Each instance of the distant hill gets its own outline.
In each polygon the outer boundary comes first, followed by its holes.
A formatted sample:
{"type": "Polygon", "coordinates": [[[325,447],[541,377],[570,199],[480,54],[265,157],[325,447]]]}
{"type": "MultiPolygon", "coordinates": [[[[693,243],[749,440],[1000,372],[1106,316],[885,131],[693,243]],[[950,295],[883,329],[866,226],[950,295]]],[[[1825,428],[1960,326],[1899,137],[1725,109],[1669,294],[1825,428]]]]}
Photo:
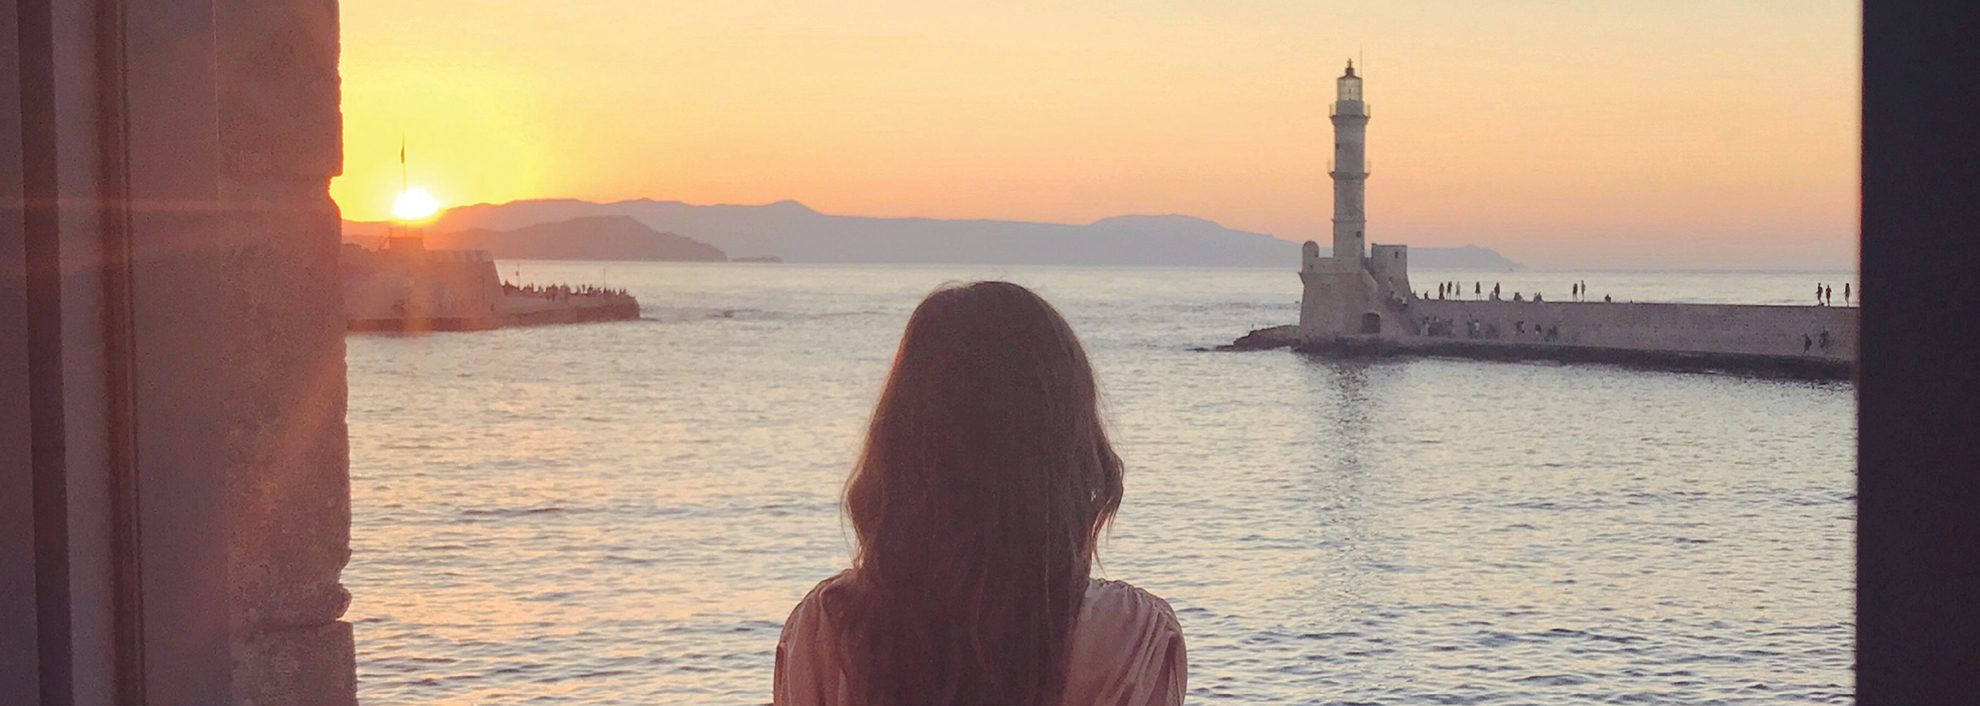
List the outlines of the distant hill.
{"type": "MultiPolygon", "coordinates": [[[[690,236],[737,257],[778,256],[793,263],[900,263],[1026,265],[1109,265],[1297,267],[1299,244],[1260,233],[1230,229],[1204,219],[1180,215],[1136,215],[1112,217],[1084,225],[977,219],[885,218],[823,214],[792,200],[763,205],[700,205],[643,199],[601,204],[568,198],[466,206],[449,210],[428,230],[446,232],[474,229],[509,230],[584,217],[607,215],[630,217],[653,229],[690,236]]],[[[1484,248],[1450,249],[1412,249],[1412,263],[1427,267],[1496,268],[1512,264],[1484,248]]],[[[365,224],[347,224],[346,233],[362,232],[365,224]]]]}
{"type": "MultiPolygon", "coordinates": [[[[529,225],[505,230],[474,228],[447,231],[441,228],[430,228],[425,242],[430,249],[466,250],[487,250],[497,259],[589,260],[727,261],[727,255],[722,250],[689,237],[658,231],[631,217],[616,215],[594,215],[529,225]]],[[[361,234],[367,229],[346,227],[346,237],[361,234]]]]}

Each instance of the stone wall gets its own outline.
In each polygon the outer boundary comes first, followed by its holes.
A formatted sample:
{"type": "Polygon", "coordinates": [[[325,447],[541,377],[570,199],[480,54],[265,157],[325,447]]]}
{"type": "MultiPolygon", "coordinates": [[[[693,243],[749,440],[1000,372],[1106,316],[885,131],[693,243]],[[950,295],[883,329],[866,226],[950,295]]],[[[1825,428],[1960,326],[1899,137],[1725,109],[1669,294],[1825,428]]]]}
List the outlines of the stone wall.
{"type": "Polygon", "coordinates": [[[351,243],[342,247],[341,264],[345,271],[341,283],[344,315],[354,330],[474,330],[498,327],[501,322],[504,293],[493,261],[485,251],[367,250],[351,243]]]}
{"type": "Polygon", "coordinates": [[[1371,276],[1376,282],[1387,290],[1399,292],[1409,292],[1413,291],[1408,274],[1408,250],[1406,245],[1371,245],[1368,266],[1371,276]]]}
{"type": "Polygon", "coordinates": [[[216,300],[225,304],[227,405],[229,575],[235,700],[245,703],[352,703],[356,699],[351,625],[341,620],[350,598],[339,577],[349,557],[350,522],[344,345],[338,261],[340,216],[326,189],[342,166],[338,20],[336,0],[222,0],[215,5],[222,167],[220,194],[225,222],[226,290],[216,300]]]}
{"type": "Polygon", "coordinates": [[[1450,334],[1435,336],[1461,340],[1671,352],[1777,356],[1803,356],[1803,334],[1815,342],[1806,355],[1851,362],[1856,359],[1859,310],[1847,307],[1585,302],[1532,302],[1416,299],[1407,309],[1418,332],[1426,332],[1425,316],[1451,322],[1450,334]],[[1496,338],[1480,333],[1474,338],[1471,322],[1497,330],[1496,338]],[[1829,348],[1820,347],[1819,339],[1825,330],[1829,335],[1829,348]]]}
{"type": "Polygon", "coordinates": [[[429,303],[432,316],[455,318],[485,318],[492,322],[499,320],[503,291],[492,260],[483,251],[447,251],[433,254],[448,256],[429,258],[424,275],[416,280],[421,299],[429,303]],[[479,255],[479,257],[461,257],[466,255],[479,255]]]}
{"type": "Polygon", "coordinates": [[[1369,277],[1366,272],[1340,268],[1336,259],[1322,258],[1319,271],[1300,272],[1304,292],[1301,303],[1300,328],[1317,335],[1336,335],[1351,334],[1358,331],[1360,318],[1365,312],[1375,310],[1375,305],[1369,298],[1369,277]]]}

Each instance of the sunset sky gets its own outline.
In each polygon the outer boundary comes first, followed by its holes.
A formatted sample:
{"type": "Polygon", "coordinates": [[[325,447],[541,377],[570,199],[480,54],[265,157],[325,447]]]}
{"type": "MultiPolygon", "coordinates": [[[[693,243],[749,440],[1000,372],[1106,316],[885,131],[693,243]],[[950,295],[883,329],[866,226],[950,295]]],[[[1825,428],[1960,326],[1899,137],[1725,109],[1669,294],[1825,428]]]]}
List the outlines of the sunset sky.
{"type": "Polygon", "coordinates": [[[828,214],[1086,222],[1113,215],[1183,213],[1291,240],[1328,239],[1332,82],[1353,55],[1367,79],[1370,241],[1427,246],[1478,244],[1540,267],[1826,267],[1855,265],[1860,27],[1857,3],[1839,0],[1688,2],[979,2],[542,2],[538,0],[342,0],[345,170],[330,188],[348,219],[387,218],[400,188],[398,150],[402,133],[410,144],[411,180],[446,205],[551,197],[755,204],[793,198],[828,214]]]}

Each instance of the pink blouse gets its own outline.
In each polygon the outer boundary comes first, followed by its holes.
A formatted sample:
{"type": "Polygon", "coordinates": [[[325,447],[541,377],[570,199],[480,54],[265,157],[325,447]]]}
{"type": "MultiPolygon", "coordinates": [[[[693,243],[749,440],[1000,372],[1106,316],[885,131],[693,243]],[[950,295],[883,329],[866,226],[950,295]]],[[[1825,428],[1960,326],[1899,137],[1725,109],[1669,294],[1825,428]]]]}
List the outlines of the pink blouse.
{"type": "MultiPolygon", "coordinates": [[[[1164,600],[1124,582],[1095,579],[1088,585],[1074,629],[1064,701],[1069,704],[1181,704],[1187,686],[1187,658],[1179,624],[1171,608],[1164,600]]],[[[777,648],[773,700],[775,704],[851,704],[849,687],[833,657],[835,636],[819,598],[822,588],[841,577],[836,577],[820,584],[795,607],[786,622],[777,648]]]]}

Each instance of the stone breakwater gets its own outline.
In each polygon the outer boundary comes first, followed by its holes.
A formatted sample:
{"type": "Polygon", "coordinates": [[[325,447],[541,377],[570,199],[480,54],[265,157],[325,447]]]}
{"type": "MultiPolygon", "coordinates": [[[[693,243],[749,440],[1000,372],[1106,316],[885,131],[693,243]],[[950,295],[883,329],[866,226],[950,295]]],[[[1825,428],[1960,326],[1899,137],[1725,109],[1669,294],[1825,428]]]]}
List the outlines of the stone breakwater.
{"type": "Polygon", "coordinates": [[[628,295],[606,294],[571,295],[561,300],[540,303],[528,301],[529,297],[510,295],[504,312],[503,326],[542,325],[627,320],[640,318],[640,308],[637,300],[628,295]]]}
{"type": "Polygon", "coordinates": [[[1416,337],[1434,340],[1537,345],[1548,349],[1616,349],[1645,352],[1721,355],[1853,363],[1856,358],[1859,310],[1847,307],[1720,304],[1566,302],[1412,299],[1404,309],[1408,316],[1402,327],[1416,337]]]}
{"type": "MultiPolygon", "coordinates": [[[[1286,348],[1302,353],[1337,358],[1378,358],[1404,356],[1434,356],[1503,361],[1542,361],[1607,364],[1666,370],[1730,373],[1766,377],[1825,380],[1852,379],[1855,368],[1856,310],[1809,307],[1728,307],[1735,321],[1757,315],[1752,310],[1775,310],[1779,313],[1757,313],[1761,319],[1780,319],[1760,328],[1684,328],[1685,335],[1655,340],[1645,345],[1630,345],[1630,339],[1658,334],[1657,327],[1620,325],[1627,318],[1602,323],[1606,336],[1584,329],[1571,337],[1558,321],[1542,316],[1501,322],[1491,317],[1417,320],[1418,331],[1435,331],[1435,335],[1313,335],[1291,325],[1259,329],[1215,350],[1244,351],[1286,348]],[[1816,326],[1805,352],[1799,326],[1816,326]],[[1819,345],[1820,332],[1829,331],[1827,349],[1819,345]],[[1535,334],[1534,321],[1542,322],[1535,334]]],[[[1605,306],[1683,307],[1697,313],[1718,314],[1716,305],[1616,305],[1605,306]]],[[[1441,304],[1534,306],[1518,302],[1445,302],[1441,304]]]]}
{"type": "Polygon", "coordinates": [[[343,283],[343,307],[347,331],[400,332],[489,330],[503,327],[627,320],[640,318],[639,302],[624,291],[585,286],[520,287],[500,281],[491,258],[483,251],[427,251],[416,238],[393,238],[384,249],[372,250],[346,244],[340,261],[343,283]]]}
{"type": "Polygon", "coordinates": [[[544,301],[539,298],[523,295],[509,295],[500,302],[496,314],[489,316],[441,316],[413,317],[389,315],[367,318],[347,317],[346,326],[348,331],[383,332],[455,331],[476,331],[515,326],[531,326],[631,320],[640,318],[640,306],[635,298],[622,295],[575,295],[559,301],[544,301]]]}

